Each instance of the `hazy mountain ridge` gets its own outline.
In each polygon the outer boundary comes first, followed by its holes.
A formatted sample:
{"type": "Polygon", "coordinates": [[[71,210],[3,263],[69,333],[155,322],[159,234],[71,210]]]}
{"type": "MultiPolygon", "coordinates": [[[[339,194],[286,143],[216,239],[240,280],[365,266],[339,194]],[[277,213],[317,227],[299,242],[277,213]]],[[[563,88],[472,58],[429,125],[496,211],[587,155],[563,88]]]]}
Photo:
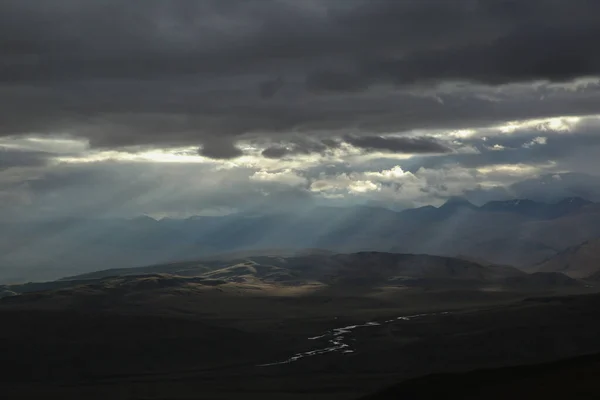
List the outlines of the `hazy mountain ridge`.
{"type": "Polygon", "coordinates": [[[267,248],[287,249],[291,252],[306,248],[319,248],[337,252],[375,251],[430,254],[449,256],[463,255],[484,259],[492,263],[528,266],[547,258],[568,247],[592,238],[600,237],[600,205],[577,198],[569,198],[553,204],[521,200],[487,203],[479,208],[463,199],[451,199],[439,208],[429,206],[397,212],[386,209],[369,207],[339,208],[332,207],[316,208],[293,215],[283,214],[257,215],[236,214],[220,217],[195,217],[182,220],[166,219],[157,221],[147,217],[128,219],[71,219],[33,223],[2,223],[4,235],[0,235],[0,261],[5,268],[0,281],[46,280],[111,267],[122,268],[210,257],[225,253],[255,251],[267,248]]]}
{"type": "Polygon", "coordinates": [[[495,201],[489,202],[478,208],[483,211],[504,212],[512,212],[534,218],[543,219],[549,219],[558,218],[578,211],[584,207],[595,203],[578,197],[570,197],[562,200],[556,203],[549,204],[526,199],[518,199],[507,201],[495,201]]]}

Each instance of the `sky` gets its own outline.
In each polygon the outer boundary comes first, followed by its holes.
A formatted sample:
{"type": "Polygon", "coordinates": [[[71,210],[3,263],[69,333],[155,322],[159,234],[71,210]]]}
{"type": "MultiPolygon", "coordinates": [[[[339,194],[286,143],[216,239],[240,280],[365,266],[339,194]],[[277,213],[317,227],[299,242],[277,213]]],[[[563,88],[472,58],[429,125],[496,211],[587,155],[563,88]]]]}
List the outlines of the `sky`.
{"type": "Polygon", "coordinates": [[[520,197],[552,201],[564,195],[579,195],[600,201],[600,78],[600,2],[595,0],[198,0],[52,0],[2,0],[0,8],[0,218],[47,218],[81,216],[132,216],[179,217],[253,211],[287,212],[317,205],[373,205],[396,209],[441,204],[450,197],[464,196],[477,203],[520,197]]]}

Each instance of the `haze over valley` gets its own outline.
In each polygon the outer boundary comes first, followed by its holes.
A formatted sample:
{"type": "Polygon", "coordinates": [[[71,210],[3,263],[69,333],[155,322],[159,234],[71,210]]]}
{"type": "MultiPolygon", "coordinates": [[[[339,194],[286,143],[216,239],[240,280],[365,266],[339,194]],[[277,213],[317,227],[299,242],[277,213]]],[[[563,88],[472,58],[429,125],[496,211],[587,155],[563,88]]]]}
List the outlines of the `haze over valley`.
{"type": "Polygon", "coordinates": [[[0,260],[4,266],[0,281],[6,283],[33,280],[48,280],[104,268],[108,266],[131,267],[163,262],[171,262],[216,257],[232,258],[237,254],[287,255],[307,249],[321,249],[334,252],[376,251],[439,255],[466,258],[486,263],[511,265],[527,270],[570,247],[600,236],[600,205],[578,197],[569,197],[554,203],[544,203],[523,199],[488,202],[479,207],[461,198],[453,198],[438,208],[431,206],[395,212],[388,209],[363,206],[311,208],[295,214],[270,213],[266,214],[235,214],[217,217],[197,217],[155,220],[149,217],[110,219],[76,218],[36,222],[8,222],[3,224],[2,253],[0,260]]]}

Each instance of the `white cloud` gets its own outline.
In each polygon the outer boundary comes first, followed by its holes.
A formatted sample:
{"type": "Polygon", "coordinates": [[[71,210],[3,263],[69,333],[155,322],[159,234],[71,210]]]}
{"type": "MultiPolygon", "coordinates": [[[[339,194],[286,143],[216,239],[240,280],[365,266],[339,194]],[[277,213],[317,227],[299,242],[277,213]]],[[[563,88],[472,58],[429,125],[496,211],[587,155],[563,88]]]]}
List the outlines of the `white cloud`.
{"type": "Polygon", "coordinates": [[[277,172],[269,172],[265,170],[258,171],[250,176],[250,180],[266,182],[275,182],[285,184],[291,186],[303,186],[307,184],[307,179],[298,175],[293,171],[289,169],[287,169],[277,172]]]}
{"type": "Polygon", "coordinates": [[[384,170],[377,172],[366,172],[365,176],[377,181],[382,182],[396,181],[404,179],[412,179],[415,177],[412,173],[404,171],[398,164],[392,168],[388,170],[384,170]]]}
{"type": "Polygon", "coordinates": [[[582,117],[572,116],[567,117],[557,117],[541,119],[536,119],[516,121],[511,121],[497,127],[498,131],[502,133],[509,134],[518,130],[533,129],[546,132],[548,131],[561,132],[570,132],[582,119],[582,117]]]}
{"type": "Polygon", "coordinates": [[[358,180],[360,181],[355,181],[349,184],[348,187],[348,191],[351,193],[365,193],[379,190],[380,186],[377,184],[370,181],[358,180]]]}
{"type": "Polygon", "coordinates": [[[68,215],[79,207],[83,210],[101,210],[117,215],[186,215],[228,212],[262,204],[266,207],[282,201],[273,199],[286,193],[300,203],[315,200],[341,205],[371,203],[400,208],[442,203],[447,197],[461,195],[466,191],[497,186],[501,187],[542,174],[570,171],[569,166],[577,166],[577,172],[596,172],[595,135],[600,117],[561,118],[525,121],[509,124],[506,133],[497,127],[463,129],[445,137],[443,131],[412,131],[413,136],[433,136],[453,148],[453,152],[442,155],[427,155],[366,153],[346,144],[323,153],[298,154],[280,159],[268,159],[260,155],[269,142],[239,142],[247,154],[231,160],[213,160],[198,155],[197,147],[153,147],[135,146],[113,150],[90,148],[85,141],[64,136],[5,138],[0,139],[0,146],[12,152],[38,152],[49,160],[48,165],[28,164],[3,166],[0,158],[0,195],[3,204],[12,204],[11,210],[21,207],[22,214],[35,215],[42,211],[68,215]],[[581,140],[567,158],[559,159],[556,152],[571,141],[581,140]],[[535,160],[526,158],[531,154],[539,155],[535,160]],[[554,157],[545,157],[546,152],[554,157]]]}
{"type": "Polygon", "coordinates": [[[543,145],[547,144],[547,137],[543,137],[541,136],[535,138],[529,142],[524,144],[523,145],[524,148],[530,148],[537,145],[543,145]]]}
{"type": "Polygon", "coordinates": [[[513,181],[512,182],[530,177],[536,176],[545,172],[546,171],[551,171],[557,164],[553,162],[546,162],[548,163],[534,165],[522,164],[502,164],[476,168],[477,173],[481,175],[485,180],[492,181],[496,183],[505,183],[508,181],[513,181]]]}

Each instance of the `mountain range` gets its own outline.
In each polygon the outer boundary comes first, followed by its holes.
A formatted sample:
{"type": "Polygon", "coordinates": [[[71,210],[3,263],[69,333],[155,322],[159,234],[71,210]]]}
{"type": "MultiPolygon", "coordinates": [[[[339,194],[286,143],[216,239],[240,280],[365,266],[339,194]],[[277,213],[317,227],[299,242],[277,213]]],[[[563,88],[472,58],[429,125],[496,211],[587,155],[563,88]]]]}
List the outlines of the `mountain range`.
{"type": "Polygon", "coordinates": [[[117,267],[131,267],[220,256],[228,253],[253,251],[263,254],[267,248],[271,254],[286,253],[311,248],[318,248],[340,253],[344,252],[373,251],[467,257],[492,263],[528,268],[570,247],[600,236],[600,205],[575,196],[552,204],[523,199],[489,202],[479,207],[461,198],[452,198],[440,207],[429,206],[396,212],[388,209],[362,206],[345,208],[318,207],[292,214],[256,214],[242,213],[216,217],[200,216],[184,219],[153,219],[149,217],[100,219],[80,218],[30,222],[2,222],[0,232],[0,263],[3,267],[0,282],[56,279],[64,276],[117,267]]]}

